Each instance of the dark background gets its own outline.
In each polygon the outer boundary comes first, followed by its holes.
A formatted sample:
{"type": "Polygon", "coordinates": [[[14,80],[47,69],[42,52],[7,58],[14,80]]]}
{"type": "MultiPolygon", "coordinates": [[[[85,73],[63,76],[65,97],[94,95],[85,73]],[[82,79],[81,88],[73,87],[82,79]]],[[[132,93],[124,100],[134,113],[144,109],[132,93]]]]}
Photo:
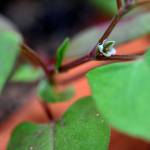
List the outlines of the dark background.
{"type": "Polygon", "coordinates": [[[87,27],[95,24],[106,19],[106,14],[104,18],[103,11],[99,8],[95,7],[91,2],[93,0],[0,0],[0,13],[7,17],[18,27],[20,31],[23,35],[28,45],[34,49],[41,51],[47,52],[48,54],[53,55],[57,47],[60,43],[65,37],[72,37],[74,34],[87,27]]]}
{"type": "Polygon", "coordinates": [[[77,32],[90,25],[94,23],[96,19],[100,16],[101,12],[94,7],[91,3],[86,0],[4,0],[6,1],[2,0],[0,2],[0,13],[7,17],[14,23],[15,23],[23,35],[26,41],[32,48],[40,50],[48,50],[52,55],[54,51],[60,42],[67,36],[71,37],[72,36],[77,32]]]}

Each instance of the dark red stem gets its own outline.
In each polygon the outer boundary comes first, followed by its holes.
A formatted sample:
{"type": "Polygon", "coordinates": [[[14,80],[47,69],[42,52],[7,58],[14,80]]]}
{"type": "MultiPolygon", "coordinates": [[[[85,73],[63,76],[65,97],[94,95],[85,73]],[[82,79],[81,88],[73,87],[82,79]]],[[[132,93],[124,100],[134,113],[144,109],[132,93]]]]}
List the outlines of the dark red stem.
{"type": "Polygon", "coordinates": [[[55,120],[52,114],[52,112],[50,108],[49,108],[47,103],[41,101],[40,103],[46,114],[49,120],[49,121],[53,122],[55,120]]]}
{"type": "Polygon", "coordinates": [[[120,9],[122,6],[122,0],[116,0],[117,4],[118,12],[119,14],[120,9]]]}
{"type": "Polygon", "coordinates": [[[89,55],[90,54],[86,55],[76,60],[62,66],[61,67],[59,71],[62,72],[64,72],[74,68],[80,65],[90,61],[91,60],[93,60],[91,56],[89,55]]]}

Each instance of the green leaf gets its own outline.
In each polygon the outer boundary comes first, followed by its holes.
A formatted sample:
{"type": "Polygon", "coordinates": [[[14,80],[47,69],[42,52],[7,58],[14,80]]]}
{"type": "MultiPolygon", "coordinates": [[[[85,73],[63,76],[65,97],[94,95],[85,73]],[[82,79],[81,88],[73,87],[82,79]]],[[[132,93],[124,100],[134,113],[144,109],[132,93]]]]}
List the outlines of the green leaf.
{"type": "Polygon", "coordinates": [[[21,37],[17,34],[14,32],[0,32],[0,93],[2,89],[12,70],[14,66],[17,56],[19,52],[19,48],[21,43],[21,37]]]}
{"type": "Polygon", "coordinates": [[[29,149],[42,150],[81,150],[107,150],[108,148],[110,133],[108,126],[100,114],[98,113],[94,103],[91,97],[89,97],[81,100],[77,102],[66,112],[62,120],[61,120],[54,124],[48,125],[42,125],[24,124],[20,125],[22,126],[17,127],[13,134],[8,147],[8,150],[25,150],[29,149]]]}
{"type": "Polygon", "coordinates": [[[64,117],[61,121],[57,123],[56,128],[56,139],[57,137],[56,145],[56,149],[65,150],[71,149],[72,150],[99,150],[99,149],[103,150],[107,150],[108,148],[109,141],[110,135],[109,137],[110,132],[109,128],[107,124],[104,120],[102,116],[98,113],[97,109],[93,100],[91,97],[86,97],[88,98],[84,98],[76,103],[76,104],[72,106],[64,116],[64,117]],[[62,144],[62,149],[61,147],[62,144]]]}
{"type": "MultiPolygon", "coordinates": [[[[140,14],[139,14],[135,16],[131,15],[126,18],[126,22],[124,19],[124,22],[120,22],[115,28],[108,39],[115,41],[117,46],[120,44],[124,43],[137,38],[139,37],[150,33],[150,28],[149,24],[150,20],[150,13],[148,12],[140,14]]],[[[89,28],[83,31],[78,34],[71,40],[69,48],[66,54],[66,57],[79,56],[81,56],[90,51],[97,44],[98,40],[102,35],[106,29],[106,28],[110,22],[106,22],[108,23],[102,25],[89,28]]],[[[132,13],[134,13],[133,11],[132,13]]]]}
{"type": "Polygon", "coordinates": [[[59,47],[57,50],[56,57],[56,69],[58,70],[62,64],[63,59],[67,49],[69,45],[69,38],[66,38],[63,42],[59,47]]]}
{"type": "Polygon", "coordinates": [[[23,65],[21,65],[16,71],[12,78],[12,81],[18,81],[27,82],[36,81],[40,79],[43,75],[42,69],[41,71],[39,68],[34,68],[33,66],[26,64],[23,65]]]}
{"type": "Polygon", "coordinates": [[[117,13],[117,8],[116,1],[112,0],[109,0],[109,3],[108,1],[100,0],[90,0],[90,4],[91,3],[98,8],[99,8],[100,11],[102,12],[102,11],[108,14],[113,15],[117,13]]]}
{"type": "Polygon", "coordinates": [[[62,92],[59,92],[55,90],[57,89],[53,89],[55,88],[46,81],[44,80],[42,81],[41,81],[38,87],[38,94],[42,99],[43,101],[48,102],[59,102],[68,100],[72,98],[74,94],[74,89],[71,87],[70,87],[66,89],[62,92]]]}
{"type": "Polygon", "coordinates": [[[51,126],[47,124],[48,125],[38,125],[30,123],[23,123],[20,125],[14,130],[12,138],[8,147],[8,150],[53,150],[53,141],[52,137],[53,135],[52,131],[51,126]]]}
{"type": "Polygon", "coordinates": [[[150,133],[149,135],[150,127],[150,121],[149,117],[150,111],[150,93],[149,95],[150,87],[150,52],[146,53],[144,58],[134,62],[126,63],[119,63],[113,64],[95,69],[89,72],[87,76],[88,76],[89,82],[92,90],[93,96],[99,108],[99,110],[103,115],[106,120],[115,128],[123,132],[139,137],[150,140],[150,133]]]}

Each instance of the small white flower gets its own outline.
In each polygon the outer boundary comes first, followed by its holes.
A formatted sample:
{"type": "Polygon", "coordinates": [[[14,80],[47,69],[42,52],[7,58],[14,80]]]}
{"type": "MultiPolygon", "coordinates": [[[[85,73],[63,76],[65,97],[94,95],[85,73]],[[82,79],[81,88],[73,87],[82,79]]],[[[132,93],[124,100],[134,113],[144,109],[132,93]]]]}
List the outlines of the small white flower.
{"type": "Polygon", "coordinates": [[[102,44],[98,44],[98,48],[99,52],[101,52],[105,57],[109,57],[116,54],[116,49],[114,48],[115,42],[116,41],[112,41],[104,40],[102,44]]]}

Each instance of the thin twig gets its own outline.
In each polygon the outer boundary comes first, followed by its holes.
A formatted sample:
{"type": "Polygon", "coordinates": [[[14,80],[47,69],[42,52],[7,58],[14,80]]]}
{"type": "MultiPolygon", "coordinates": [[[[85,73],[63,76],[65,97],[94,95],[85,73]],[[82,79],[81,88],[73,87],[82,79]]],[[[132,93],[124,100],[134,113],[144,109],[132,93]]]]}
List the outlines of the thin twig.
{"type": "MultiPolygon", "coordinates": [[[[51,82],[52,84],[53,80],[53,79],[51,75],[49,74],[52,73],[48,70],[46,65],[42,60],[37,54],[37,53],[32,50],[32,49],[27,46],[28,45],[23,44],[22,47],[21,51],[24,57],[25,56],[27,58],[33,63],[37,65],[37,64],[42,67],[50,83],[51,82]]],[[[40,103],[44,110],[46,114],[49,119],[49,121],[54,121],[54,120],[51,109],[49,108],[47,103],[43,102],[40,102],[40,103]]]]}
{"type": "Polygon", "coordinates": [[[116,0],[117,4],[118,12],[119,14],[121,7],[122,9],[122,0],[116,0]]]}
{"type": "MultiPolygon", "coordinates": [[[[145,1],[137,3],[136,4],[124,9],[122,7],[120,10],[119,14],[115,15],[112,20],[110,24],[106,30],[103,35],[99,40],[99,43],[103,43],[104,40],[108,38],[112,31],[123,16],[125,15],[130,11],[137,7],[144,6],[142,5],[150,4],[150,1],[145,1]]],[[[23,44],[22,48],[24,55],[35,62],[38,62],[41,66],[47,75],[47,77],[48,77],[55,73],[55,71],[54,66],[47,67],[43,62],[38,56],[37,54],[32,51],[29,47],[24,44],[23,44]]],[[[88,54],[74,61],[60,67],[60,73],[76,67],[82,64],[92,60],[95,59],[96,47],[96,45],[91,52],[88,54]]],[[[118,4],[120,8],[120,3],[118,0],[118,4]]],[[[120,59],[121,61],[121,57],[120,55],[120,59]]],[[[50,65],[52,65],[51,63],[50,65]]]]}
{"type": "Polygon", "coordinates": [[[55,120],[52,114],[52,112],[50,108],[49,108],[47,103],[42,101],[40,101],[40,103],[46,114],[49,120],[49,121],[53,122],[55,120]]]}
{"type": "Polygon", "coordinates": [[[140,52],[142,53],[131,55],[115,55],[110,57],[106,57],[102,55],[97,56],[96,58],[88,57],[85,56],[80,59],[82,60],[77,59],[79,60],[74,61],[63,66],[61,68],[60,72],[62,73],[67,71],[73,69],[79,65],[83,64],[90,61],[121,61],[119,62],[130,61],[135,60],[141,57],[144,53],[145,52],[140,52]]]}
{"type": "Polygon", "coordinates": [[[93,58],[88,55],[86,55],[82,57],[81,58],[71,62],[62,66],[61,66],[59,71],[62,72],[64,72],[74,68],[80,65],[90,61],[91,60],[93,60],[93,58]]]}
{"type": "Polygon", "coordinates": [[[115,55],[110,57],[106,57],[102,56],[101,55],[96,58],[97,61],[101,61],[108,60],[112,61],[112,60],[124,62],[125,61],[130,61],[135,60],[141,58],[142,55],[143,57],[144,53],[145,52],[142,52],[138,54],[128,55],[115,55]]]}
{"type": "MultiPolygon", "coordinates": [[[[117,55],[109,57],[106,57],[102,55],[97,55],[99,56],[95,57],[96,53],[96,50],[97,46],[95,46],[91,52],[80,58],[74,61],[64,65],[60,67],[59,73],[64,72],[74,68],[89,61],[93,60],[100,61],[104,61],[104,60],[116,62],[119,61],[129,61],[134,60],[138,58],[142,55],[145,54],[131,55],[117,55]]],[[[148,4],[150,3],[150,1],[148,1],[140,2],[136,4],[131,6],[131,5],[126,6],[123,10],[123,8],[121,8],[121,0],[117,0],[118,12],[119,13],[115,16],[113,18],[110,24],[106,30],[103,35],[99,40],[99,43],[103,43],[104,40],[108,38],[108,37],[111,33],[115,27],[122,17],[128,13],[130,11],[137,7],[148,4]]],[[[50,82],[53,80],[52,76],[54,75],[55,71],[54,67],[52,66],[50,66],[50,71],[47,66],[41,59],[34,51],[24,44],[22,46],[22,54],[34,63],[39,64],[43,69],[50,82]]],[[[54,121],[54,119],[51,111],[46,102],[41,102],[41,104],[45,111],[50,121],[54,121]]]]}
{"type": "MultiPolygon", "coordinates": [[[[113,56],[112,55],[111,60],[105,57],[106,58],[102,57],[104,58],[97,58],[96,62],[97,61],[100,62],[100,61],[104,61],[106,62],[103,64],[98,64],[97,67],[100,66],[102,66],[114,63],[120,62],[124,62],[128,61],[127,62],[136,60],[140,58],[144,55],[144,52],[139,53],[131,55],[122,55],[124,56],[120,55],[113,56]],[[105,61],[106,59],[108,61],[105,61]]],[[[74,75],[69,78],[68,77],[65,79],[59,81],[59,80],[55,83],[61,85],[64,85],[70,83],[72,81],[77,80],[81,78],[89,71],[94,68],[96,67],[94,66],[89,67],[91,68],[87,68],[85,67],[86,69],[80,72],[78,72],[74,75]]]]}
{"type": "MultiPolygon", "coordinates": [[[[109,57],[109,58],[102,56],[98,57],[100,58],[98,60],[95,56],[96,54],[96,50],[97,46],[95,46],[91,52],[80,58],[74,61],[64,65],[60,67],[59,73],[64,72],[74,68],[78,66],[94,59],[101,61],[102,60],[117,60],[124,61],[125,57],[125,56],[120,55],[118,59],[118,56],[109,57]]],[[[150,1],[144,1],[142,2],[137,3],[134,5],[128,6],[126,9],[126,6],[123,10],[123,8],[120,9],[119,14],[115,15],[112,20],[110,24],[106,30],[103,35],[99,40],[99,43],[103,43],[104,40],[108,38],[112,31],[123,16],[125,15],[130,11],[137,7],[142,6],[148,4],[150,4],[150,1]]],[[[48,77],[55,73],[55,70],[53,66],[50,67],[50,71],[46,66],[36,54],[30,48],[25,45],[23,45],[23,51],[24,55],[28,57],[30,59],[34,60],[34,61],[39,63],[44,70],[48,77]],[[27,51],[29,52],[26,52],[27,51]]],[[[118,1],[118,5],[120,8],[120,1],[118,1]]]]}
{"type": "Polygon", "coordinates": [[[37,64],[42,67],[46,75],[51,82],[50,73],[52,75],[54,72],[54,70],[48,70],[47,66],[43,61],[38,55],[36,52],[35,52],[25,44],[22,44],[22,48],[21,51],[24,57],[25,56],[26,57],[31,61],[36,64],[37,64]]]}
{"type": "Polygon", "coordinates": [[[115,15],[107,29],[104,33],[102,37],[99,39],[99,43],[103,43],[103,42],[110,34],[116,25],[120,20],[123,15],[122,16],[122,12],[121,15],[118,15],[117,13],[116,17],[115,15]]]}
{"type": "Polygon", "coordinates": [[[145,4],[150,4],[150,1],[145,1],[137,3],[133,5],[131,5],[129,6],[124,9],[121,9],[119,13],[118,15],[117,13],[116,17],[115,15],[107,29],[106,30],[103,35],[99,40],[99,43],[102,43],[106,38],[107,40],[107,38],[110,34],[114,28],[123,16],[125,15],[130,11],[140,6],[147,5],[145,4]]]}
{"type": "MultiPolygon", "coordinates": [[[[104,40],[108,38],[108,37],[111,33],[117,24],[123,16],[127,14],[127,13],[135,8],[148,4],[150,4],[150,1],[144,1],[142,2],[136,3],[136,4],[129,7],[125,9],[120,9],[120,10],[119,14],[115,15],[112,20],[110,24],[102,36],[99,40],[99,43],[103,43],[104,40]]],[[[92,60],[95,59],[96,50],[96,46],[95,46],[92,51],[88,54],[74,61],[69,64],[67,64],[63,66],[60,68],[60,72],[64,72],[69,70],[70,69],[74,68],[82,64],[92,60]]],[[[106,60],[111,60],[112,58],[101,57],[101,59],[106,60]]],[[[124,56],[119,56],[120,61],[121,61],[121,57],[123,57],[122,60],[124,60],[124,56]]],[[[115,57],[112,59],[115,60],[115,57]]],[[[116,59],[118,59],[117,57],[116,59]]],[[[99,60],[100,62],[100,59],[99,60]]]]}

